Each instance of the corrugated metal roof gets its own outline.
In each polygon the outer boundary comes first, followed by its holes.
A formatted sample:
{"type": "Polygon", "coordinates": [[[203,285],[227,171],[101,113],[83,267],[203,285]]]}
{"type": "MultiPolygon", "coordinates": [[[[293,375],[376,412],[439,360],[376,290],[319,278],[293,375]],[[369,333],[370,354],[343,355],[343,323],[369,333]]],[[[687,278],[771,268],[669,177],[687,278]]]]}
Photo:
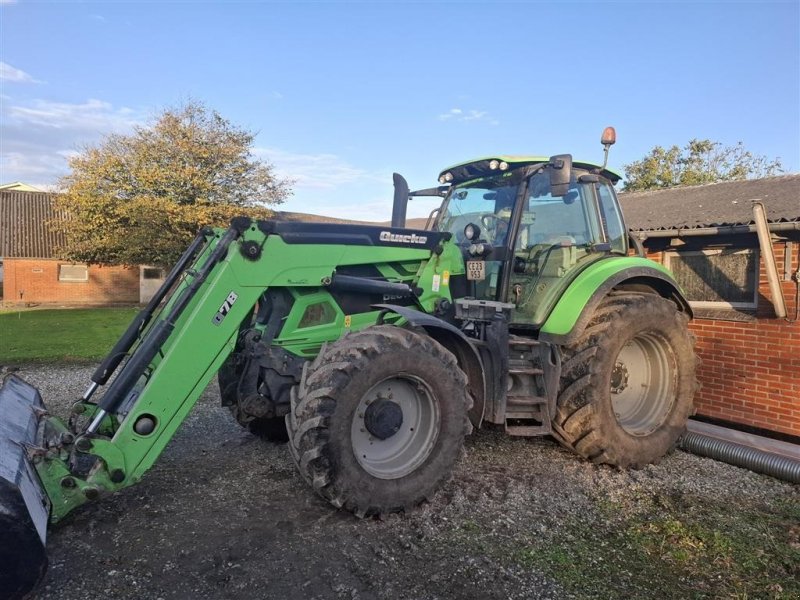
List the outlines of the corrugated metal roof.
{"type": "Polygon", "coordinates": [[[65,238],[48,227],[48,222],[55,217],[65,218],[64,213],[56,213],[52,204],[52,195],[46,193],[11,191],[12,192],[0,192],[0,257],[31,258],[56,258],[56,249],[63,244],[65,238]]]}
{"type": "Polygon", "coordinates": [[[743,225],[753,224],[752,200],[761,200],[767,209],[767,218],[770,223],[791,222],[800,222],[800,173],[767,178],[693,186],[643,192],[623,193],[619,196],[627,226],[631,229],[641,231],[743,225]]]}

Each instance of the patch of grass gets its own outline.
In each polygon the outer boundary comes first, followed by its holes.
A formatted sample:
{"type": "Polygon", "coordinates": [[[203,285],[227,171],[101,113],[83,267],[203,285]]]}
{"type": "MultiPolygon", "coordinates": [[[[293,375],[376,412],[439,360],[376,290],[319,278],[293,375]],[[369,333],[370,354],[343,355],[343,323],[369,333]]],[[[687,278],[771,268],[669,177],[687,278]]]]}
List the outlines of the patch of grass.
{"type": "Polygon", "coordinates": [[[125,330],[139,309],[127,307],[121,308],[54,309],[4,312],[0,316],[0,363],[5,365],[32,362],[90,362],[103,358],[125,330]]]}
{"type": "Polygon", "coordinates": [[[560,536],[548,539],[530,539],[521,547],[511,548],[511,560],[526,568],[537,570],[559,582],[564,588],[580,597],[614,600],[625,597],[686,598],[687,594],[677,586],[673,573],[649,561],[633,546],[622,532],[583,527],[573,521],[560,536]]]}
{"type": "Polygon", "coordinates": [[[525,568],[536,569],[557,580],[567,589],[579,595],[597,598],[639,597],[646,591],[654,598],[771,598],[777,600],[800,598],[800,503],[790,499],[763,507],[706,504],[684,497],[677,500],[661,497],[645,510],[625,518],[623,508],[600,503],[595,506],[597,514],[582,522],[567,519],[558,535],[547,539],[532,536],[512,541],[506,555],[511,561],[525,568]]]}
{"type": "Polygon", "coordinates": [[[754,597],[763,598],[800,598],[800,527],[799,523],[800,503],[784,502],[759,510],[752,507],[733,507],[727,512],[720,507],[715,511],[703,510],[683,514],[671,509],[665,514],[646,521],[632,521],[628,533],[629,537],[651,560],[661,562],[677,573],[697,583],[696,591],[713,589],[715,594],[736,598],[754,597]]]}
{"type": "Polygon", "coordinates": [[[471,519],[469,519],[463,522],[460,527],[464,532],[471,533],[478,533],[481,529],[477,522],[471,519]]]}

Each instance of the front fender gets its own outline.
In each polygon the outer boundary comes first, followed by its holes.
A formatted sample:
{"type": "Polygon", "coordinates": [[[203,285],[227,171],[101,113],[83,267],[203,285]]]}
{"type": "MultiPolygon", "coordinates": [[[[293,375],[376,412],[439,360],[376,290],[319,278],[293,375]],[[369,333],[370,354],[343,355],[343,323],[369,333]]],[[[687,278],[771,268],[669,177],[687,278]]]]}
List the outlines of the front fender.
{"type": "Polygon", "coordinates": [[[612,290],[625,289],[633,291],[650,291],[675,302],[678,308],[692,317],[692,311],[679,286],[668,269],[656,262],[640,257],[616,257],[597,262],[581,273],[568,287],[545,322],[540,332],[540,339],[557,344],[569,344],[577,338],[591,319],[595,309],[612,290]]]}

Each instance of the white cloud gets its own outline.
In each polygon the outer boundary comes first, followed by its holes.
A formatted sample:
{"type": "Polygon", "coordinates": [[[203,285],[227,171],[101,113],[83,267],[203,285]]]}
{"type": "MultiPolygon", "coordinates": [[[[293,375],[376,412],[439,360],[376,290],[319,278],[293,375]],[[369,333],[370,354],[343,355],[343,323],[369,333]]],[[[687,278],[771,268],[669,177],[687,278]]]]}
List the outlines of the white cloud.
{"type": "Polygon", "coordinates": [[[67,172],[67,158],[83,145],[97,143],[107,134],[128,132],[137,124],[143,122],[145,117],[128,108],[116,108],[108,102],[92,99],[82,103],[61,103],[38,100],[26,103],[14,103],[13,98],[4,98],[0,115],[0,135],[3,139],[2,152],[0,156],[0,182],[21,181],[33,184],[50,185],[67,172]]]}
{"type": "MultiPolygon", "coordinates": [[[[296,194],[285,203],[279,206],[277,210],[328,216],[343,219],[383,223],[390,221],[392,212],[392,186],[369,184],[339,193],[329,192],[322,196],[311,191],[296,194]]],[[[442,199],[424,198],[415,198],[408,205],[407,218],[427,218],[432,210],[440,205],[442,199]]]]}
{"type": "Polygon", "coordinates": [[[352,165],[336,155],[327,153],[304,154],[290,152],[274,148],[255,148],[254,153],[257,157],[272,163],[277,174],[295,181],[294,189],[330,190],[349,184],[361,181],[377,181],[382,177],[352,165]]]}
{"type": "Polygon", "coordinates": [[[66,129],[93,130],[99,133],[109,133],[129,130],[140,121],[131,109],[127,108],[114,109],[110,103],[94,99],[90,99],[82,104],[60,103],[41,100],[34,100],[31,106],[11,106],[8,110],[9,116],[16,121],[23,124],[59,129],[66,129]]]}
{"type": "Polygon", "coordinates": [[[17,83],[40,83],[38,80],[34,79],[31,75],[20,69],[16,68],[9,64],[4,62],[0,62],[0,81],[7,81],[17,83]]]}
{"type": "Polygon", "coordinates": [[[475,109],[466,110],[466,111],[460,108],[452,108],[447,112],[439,115],[438,119],[443,121],[450,120],[467,122],[472,121],[485,121],[492,125],[498,125],[500,121],[490,116],[488,112],[475,109]]]}
{"type": "Polygon", "coordinates": [[[470,110],[468,114],[463,117],[463,120],[467,121],[476,120],[481,120],[487,115],[487,111],[470,110]]]}
{"type": "Polygon", "coordinates": [[[258,148],[253,151],[256,157],[270,162],[279,176],[294,180],[292,196],[278,210],[322,215],[351,220],[383,222],[391,218],[393,192],[391,171],[371,171],[354,165],[338,155],[327,153],[297,153],[275,148],[258,148]]]}
{"type": "Polygon", "coordinates": [[[446,113],[440,114],[438,118],[441,120],[448,120],[454,118],[458,118],[464,112],[458,108],[454,108],[446,113]]]}

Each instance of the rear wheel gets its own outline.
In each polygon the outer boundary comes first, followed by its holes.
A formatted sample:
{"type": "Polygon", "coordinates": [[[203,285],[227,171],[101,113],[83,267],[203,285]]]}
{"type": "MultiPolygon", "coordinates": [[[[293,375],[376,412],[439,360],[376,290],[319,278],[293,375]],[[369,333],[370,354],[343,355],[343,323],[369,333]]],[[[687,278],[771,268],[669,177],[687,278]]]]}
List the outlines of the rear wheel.
{"type": "Polygon", "coordinates": [[[601,303],[580,339],[563,350],[561,386],[556,416],[553,424],[554,434],[562,444],[594,462],[637,468],[657,461],[673,448],[693,410],[692,401],[696,386],[694,353],[685,315],[677,310],[675,304],[656,295],[631,293],[610,296],[601,303]]]}
{"type": "Polygon", "coordinates": [[[375,326],[346,336],[324,348],[304,372],[300,384],[292,392],[292,412],[287,417],[290,449],[302,475],[328,502],[362,516],[395,512],[412,508],[431,496],[450,476],[461,451],[465,434],[471,429],[467,414],[472,402],[467,390],[467,379],[451,353],[427,336],[393,326],[375,326]]]}

